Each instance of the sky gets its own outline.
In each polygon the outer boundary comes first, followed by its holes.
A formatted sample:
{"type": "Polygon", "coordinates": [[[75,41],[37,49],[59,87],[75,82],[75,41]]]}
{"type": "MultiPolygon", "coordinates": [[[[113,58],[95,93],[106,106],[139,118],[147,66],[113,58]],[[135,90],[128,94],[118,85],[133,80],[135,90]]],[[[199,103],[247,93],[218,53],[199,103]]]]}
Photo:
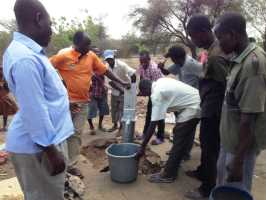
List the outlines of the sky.
{"type": "MultiPolygon", "coordinates": [[[[113,38],[118,39],[127,33],[134,30],[132,24],[132,20],[129,19],[128,14],[134,7],[139,5],[146,6],[148,0],[86,0],[40,0],[46,8],[51,16],[57,18],[61,16],[64,16],[68,18],[80,17],[82,10],[87,9],[89,14],[95,19],[102,18],[104,24],[107,28],[107,33],[113,38]]],[[[10,19],[14,18],[13,7],[16,0],[1,0],[0,13],[0,19],[10,19]]]]}

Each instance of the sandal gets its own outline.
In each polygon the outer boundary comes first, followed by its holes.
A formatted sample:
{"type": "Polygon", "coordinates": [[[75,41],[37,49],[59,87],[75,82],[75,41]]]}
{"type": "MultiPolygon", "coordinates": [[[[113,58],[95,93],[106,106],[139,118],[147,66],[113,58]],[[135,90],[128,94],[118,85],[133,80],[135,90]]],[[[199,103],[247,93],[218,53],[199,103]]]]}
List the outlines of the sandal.
{"type": "Polygon", "coordinates": [[[152,140],[151,145],[159,145],[165,142],[164,141],[164,140],[156,138],[155,140],[152,140]]]}
{"type": "Polygon", "coordinates": [[[174,182],[176,178],[172,177],[165,177],[161,174],[163,173],[158,173],[151,175],[148,180],[149,182],[154,183],[172,183],[174,182]]]}

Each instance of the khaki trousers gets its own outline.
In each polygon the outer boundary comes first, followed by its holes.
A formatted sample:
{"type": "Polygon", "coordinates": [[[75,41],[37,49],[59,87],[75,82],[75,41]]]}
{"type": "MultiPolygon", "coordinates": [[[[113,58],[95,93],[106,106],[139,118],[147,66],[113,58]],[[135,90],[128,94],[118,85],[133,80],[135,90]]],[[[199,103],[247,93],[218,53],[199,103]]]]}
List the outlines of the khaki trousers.
{"type": "MultiPolygon", "coordinates": [[[[15,171],[20,185],[24,195],[24,200],[64,200],[65,171],[57,176],[50,176],[47,170],[47,161],[45,158],[44,154],[41,152],[34,154],[26,154],[10,153],[11,161],[14,166],[15,171]]],[[[64,142],[57,147],[63,153],[66,158],[67,156],[67,144],[68,143],[64,142]]]]}
{"type": "Polygon", "coordinates": [[[69,161],[68,165],[71,166],[75,165],[77,163],[79,155],[80,155],[81,146],[82,144],[81,137],[85,123],[86,123],[88,112],[88,103],[79,103],[80,108],[80,112],[76,113],[71,113],[73,124],[75,129],[75,133],[71,136],[69,137],[67,141],[68,145],[68,155],[69,161]]]}

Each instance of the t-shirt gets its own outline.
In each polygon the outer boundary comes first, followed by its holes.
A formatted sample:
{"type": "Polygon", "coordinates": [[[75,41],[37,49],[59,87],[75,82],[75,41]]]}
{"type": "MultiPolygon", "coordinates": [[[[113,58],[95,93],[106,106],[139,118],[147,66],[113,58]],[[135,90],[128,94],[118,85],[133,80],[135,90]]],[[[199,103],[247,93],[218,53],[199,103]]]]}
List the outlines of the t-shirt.
{"type": "MultiPolygon", "coordinates": [[[[116,59],[115,62],[114,68],[109,67],[110,70],[117,76],[122,80],[126,82],[130,82],[131,81],[130,77],[136,72],[133,68],[129,67],[126,63],[121,61],[122,60],[116,59]]],[[[117,96],[121,95],[120,94],[120,93],[117,89],[113,88],[112,87],[111,93],[112,91],[112,95],[117,96]]],[[[122,88],[124,88],[123,87],[119,85],[119,83],[115,83],[117,84],[122,88]]]]}
{"type": "Polygon", "coordinates": [[[215,41],[208,50],[208,58],[207,62],[203,66],[203,76],[199,82],[199,89],[201,100],[201,107],[202,111],[201,116],[204,118],[216,117],[220,117],[224,96],[226,85],[227,68],[227,64],[226,57],[220,48],[218,41],[215,41]]]}
{"type": "Polygon", "coordinates": [[[151,98],[152,104],[152,110],[151,121],[158,121],[164,119],[166,115],[167,111],[172,112],[178,113],[176,120],[178,122],[184,122],[194,118],[200,118],[200,99],[198,90],[180,81],[170,78],[161,78],[154,82],[153,81],[152,88],[151,98]]]}
{"type": "Polygon", "coordinates": [[[224,149],[229,152],[235,153],[239,141],[240,123],[240,119],[241,113],[257,114],[255,122],[252,126],[252,130],[254,133],[255,139],[251,150],[260,150],[266,148],[266,99],[266,56],[263,50],[252,43],[238,56],[232,60],[233,64],[228,80],[225,99],[223,107],[221,122],[221,142],[224,149]]]}
{"type": "Polygon", "coordinates": [[[149,65],[146,69],[142,66],[144,65],[140,65],[137,72],[140,76],[141,79],[146,79],[152,81],[157,81],[158,79],[163,77],[163,75],[161,71],[158,67],[158,66],[155,62],[151,61],[150,61],[149,65]]]}
{"type": "Polygon", "coordinates": [[[100,75],[104,74],[107,70],[107,66],[103,64],[96,54],[90,51],[85,55],[80,58],[81,54],[72,48],[68,48],[51,57],[50,60],[54,67],[58,70],[66,84],[70,101],[71,102],[89,102],[89,91],[91,84],[91,80],[93,73],[100,75]]]}
{"type": "Polygon", "coordinates": [[[195,88],[198,88],[199,80],[200,77],[202,77],[203,69],[201,64],[196,60],[191,57],[192,56],[187,55],[186,58],[185,62],[183,66],[181,66],[174,64],[169,67],[168,70],[171,74],[173,74],[177,76],[177,79],[179,79],[183,82],[195,88]]]}

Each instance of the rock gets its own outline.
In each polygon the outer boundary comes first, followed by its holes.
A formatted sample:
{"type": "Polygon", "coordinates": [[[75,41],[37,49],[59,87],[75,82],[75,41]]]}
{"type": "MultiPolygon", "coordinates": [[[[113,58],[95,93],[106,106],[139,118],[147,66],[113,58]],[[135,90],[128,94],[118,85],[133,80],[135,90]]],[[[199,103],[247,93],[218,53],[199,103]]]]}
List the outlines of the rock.
{"type": "Polygon", "coordinates": [[[145,156],[140,160],[139,169],[140,167],[139,173],[142,174],[146,175],[147,174],[151,174],[160,172],[162,167],[161,165],[162,163],[160,156],[156,153],[148,149],[147,148],[145,156]]]}
{"type": "Polygon", "coordinates": [[[110,145],[114,143],[118,143],[117,142],[116,138],[111,138],[109,139],[97,139],[91,142],[95,148],[104,149],[105,149],[110,145]]]}
{"type": "Polygon", "coordinates": [[[65,190],[64,197],[65,195],[65,200],[82,200],[85,193],[85,185],[81,179],[79,177],[75,176],[72,175],[68,173],[66,176],[65,186],[65,190]]]}
{"type": "Polygon", "coordinates": [[[156,165],[156,164],[160,165],[161,160],[160,157],[154,156],[149,156],[145,158],[148,160],[146,161],[149,161],[152,165],[156,165]]]}

